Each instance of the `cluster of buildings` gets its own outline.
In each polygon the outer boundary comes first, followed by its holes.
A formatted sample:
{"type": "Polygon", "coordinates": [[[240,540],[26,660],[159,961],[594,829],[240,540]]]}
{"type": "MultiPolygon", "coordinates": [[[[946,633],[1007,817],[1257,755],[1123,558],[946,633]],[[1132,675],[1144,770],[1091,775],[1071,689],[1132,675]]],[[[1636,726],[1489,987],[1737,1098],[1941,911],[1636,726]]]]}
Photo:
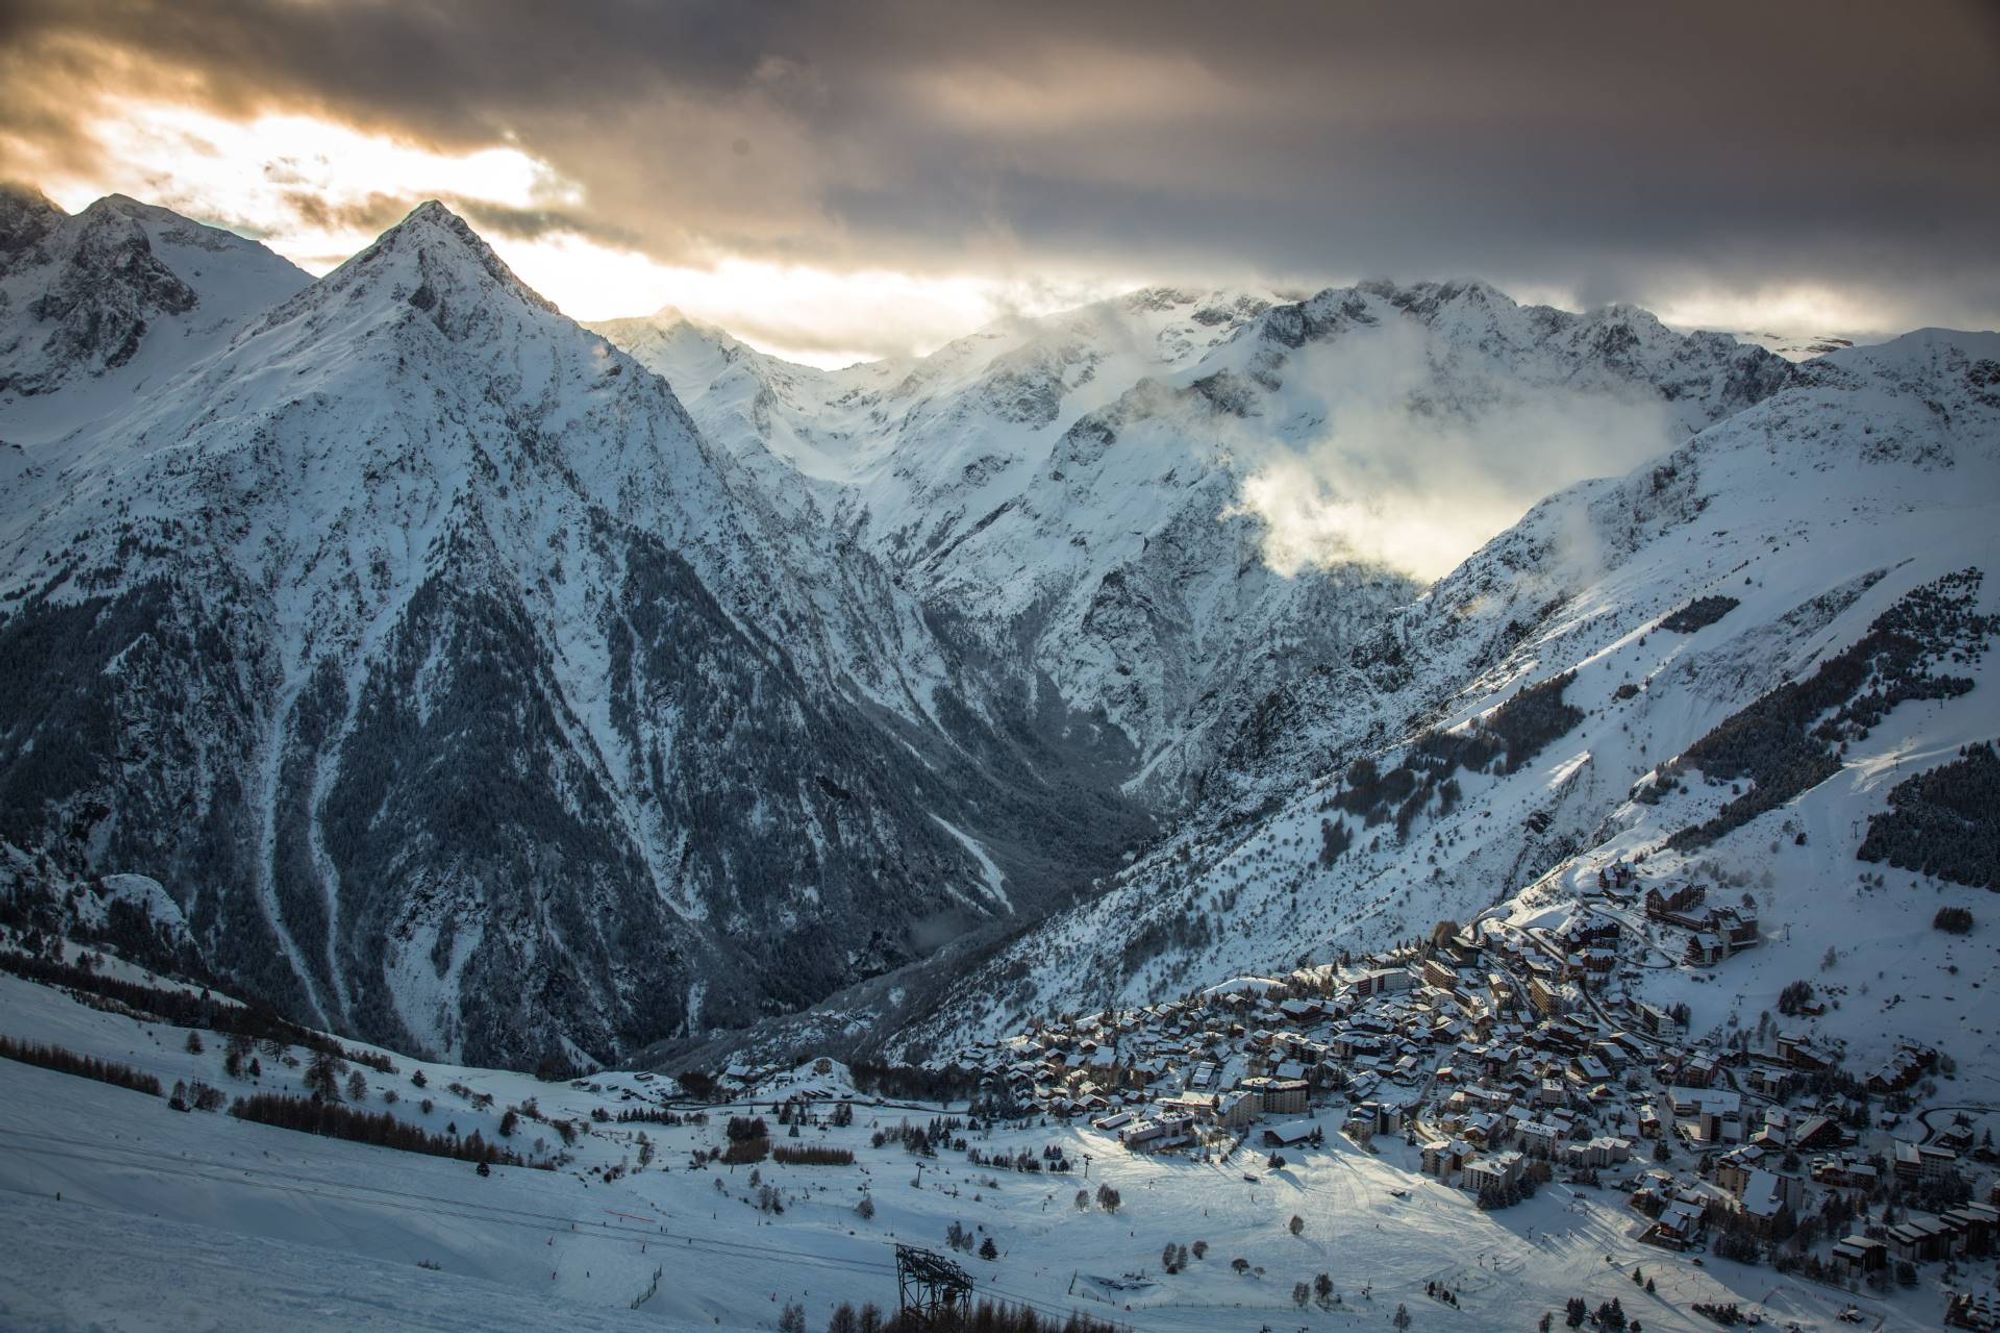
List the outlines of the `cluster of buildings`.
{"type": "Polygon", "coordinates": [[[1653,1006],[1620,1004],[1615,1025],[1592,999],[1619,962],[1619,925],[1583,917],[1532,936],[1490,924],[1441,932],[1427,944],[1271,978],[1243,978],[1179,1000],[1061,1019],[994,1045],[961,1052],[958,1063],[976,1069],[989,1095],[1055,1116],[1081,1116],[1134,1151],[1192,1150],[1258,1132],[1272,1145],[1304,1141],[1320,1131],[1307,1112],[1339,1100],[1345,1107],[1339,1130],[1357,1139],[1403,1131],[1421,1146],[1426,1171],[1471,1190],[1513,1183],[1535,1162],[1571,1170],[1599,1169],[1629,1160],[1633,1139],[1601,1128],[1629,1120],[1627,1076],[1661,1064],[1706,1080],[1718,1063],[1713,1053],[1681,1050],[1674,1018],[1653,1006]]]}
{"type": "MultiPolygon", "coordinates": [[[[1440,926],[1424,944],[1267,978],[1243,978],[1178,1000],[1063,1019],[959,1055],[993,1097],[1058,1117],[1082,1116],[1135,1152],[1204,1151],[1252,1138],[1276,1147],[1319,1141],[1326,1108],[1339,1106],[1338,1131],[1360,1141],[1388,1132],[1407,1136],[1425,1173],[1481,1195],[1560,1172],[1596,1173],[1649,1155],[1659,1162],[1628,1178],[1633,1203],[1652,1220],[1647,1239],[1676,1250],[1696,1243],[1720,1220],[1737,1232],[1779,1239],[1831,1193],[1878,1199],[1888,1170],[1901,1187],[1959,1177],[1971,1139],[1967,1129],[1894,1145],[1892,1164],[1861,1149],[1839,1103],[1794,1109],[1787,1105],[1841,1065],[1841,1051],[1802,1028],[1781,1028],[1755,1051],[1688,1041],[1676,1013],[1625,992],[1636,959],[1665,951],[1689,967],[1704,967],[1759,944],[1754,909],[1711,905],[1700,886],[1639,892],[1622,869],[1564,921],[1525,929],[1498,922],[1440,926]],[[1700,1172],[1666,1169],[1692,1153],[1700,1172]],[[1683,950],[1658,925],[1687,934],[1683,950]]],[[[1833,1247],[1833,1262],[1867,1275],[1886,1263],[1988,1253],[1998,1216],[1992,1203],[1973,1205],[1851,1235],[1833,1247]]],[[[1937,1052],[1910,1041],[1860,1082],[1873,1095],[1905,1091],[1938,1067],[1937,1052]]]]}
{"type": "Polygon", "coordinates": [[[1855,1233],[1834,1244],[1832,1256],[1836,1264],[1858,1276],[1879,1271],[1895,1260],[1916,1264],[1991,1255],[2000,1226],[2000,1206],[1975,1202],[1934,1215],[1915,1215],[1883,1229],[1885,1234],[1879,1237],[1855,1233]]]}

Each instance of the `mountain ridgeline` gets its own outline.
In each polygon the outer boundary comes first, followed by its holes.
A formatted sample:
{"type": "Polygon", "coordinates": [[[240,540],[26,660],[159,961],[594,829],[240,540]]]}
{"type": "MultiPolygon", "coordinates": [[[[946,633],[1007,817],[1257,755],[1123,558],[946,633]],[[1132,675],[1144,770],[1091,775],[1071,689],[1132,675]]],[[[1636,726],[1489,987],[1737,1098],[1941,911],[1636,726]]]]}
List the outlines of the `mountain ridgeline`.
{"type": "MultiPolygon", "coordinates": [[[[462,220],[431,203],[317,282],[252,243],[119,198],[67,217],[36,195],[0,197],[0,838],[20,885],[122,875],[156,880],[155,915],[208,972],[302,1020],[387,1045],[482,1063],[561,1068],[731,1040],[918,1051],[1036,1004],[1154,993],[1214,970],[1370,938],[1529,881],[1636,809],[1635,781],[1682,789],[1709,753],[1687,729],[1749,707],[1887,596],[1978,561],[1949,541],[1909,565],[1911,525],[1990,466],[1994,352],[1979,335],[1928,335],[1797,365],[1719,334],[1675,334],[1641,311],[1524,308],[1479,283],[1367,284],[1310,297],[1155,289],[1048,319],[1003,323],[922,357],[824,372],[787,364],[671,314],[583,329],[522,285],[462,220]],[[1550,499],[1433,587],[1338,543],[1283,571],[1245,486],[1271,463],[1305,453],[1393,366],[1371,420],[1480,438],[1489,423],[1613,409],[1656,423],[1660,457],[1550,499]],[[1901,515],[1770,602],[1716,561],[1758,527],[1806,548],[1894,493],[1901,515]],[[1640,761],[1577,760],[1574,738],[1688,691],[1640,761]],[[1284,883],[1293,919],[1259,926],[1246,907],[1284,883]],[[1828,500],[1803,493],[1863,466],[1878,484],[1828,500]]],[[[1928,856],[1944,793],[1921,792],[1877,836],[1885,855],[1928,856]]],[[[1986,632],[1976,579],[1957,623],[1986,632]]],[[[1717,817],[1706,807],[1668,810],[1688,828],[1717,817]]]]}

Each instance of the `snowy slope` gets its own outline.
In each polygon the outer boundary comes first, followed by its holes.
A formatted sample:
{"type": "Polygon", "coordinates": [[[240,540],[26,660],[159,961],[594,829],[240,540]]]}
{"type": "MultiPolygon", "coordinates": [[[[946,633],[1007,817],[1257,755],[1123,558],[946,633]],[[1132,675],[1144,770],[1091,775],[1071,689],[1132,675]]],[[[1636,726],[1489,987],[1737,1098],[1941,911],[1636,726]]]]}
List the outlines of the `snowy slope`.
{"type": "MultiPolygon", "coordinates": [[[[1072,1310],[1158,1333],[1247,1326],[1335,1328],[1382,1324],[1404,1303],[1418,1326],[1510,1327],[1575,1295],[1621,1299],[1650,1329],[1713,1328],[1688,1308],[1697,1300],[1754,1302],[1767,1318],[1830,1329],[1846,1294],[1709,1257],[1704,1268],[1637,1241],[1638,1220],[1613,1192],[1557,1184],[1507,1213],[1481,1213],[1468,1195],[1417,1173],[1416,1153],[1385,1135],[1369,1153],[1328,1130],[1325,1148],[1293,1151],[1279,1170],[1251,1150],[1209,1162],[1128,1153],[1084,1124],[1018,1124],[965,1132],[966,1146],[992,1156],[1062,1154],[1069,1174],[977,1164],[949,1141],[922,1159],[874,1132],[927,1124],[940,1108],[855,1102],[852,1126],[806,1125],[799,1143],[851,1150],[851,1166],[756,1166],[689,1163],[724,1144],[724,1121],[800,1091],[846,1092],[841,1075],[780,1078],[750,1105],[710,1106],[705,1123],[615,1124],[623,1111],[660,1109],[660,1084],[609,1074],[581,1086],[396,1057],[392,1074],[356,1065],[363,1091],[342,1100],[432,1131],[494,1137],[506,1108],[523,1108],[510,1146],[530,1153],[558,1148],[557,1119],[577,1131],[558,1171],[498,1167],[484,1179],[465,1163],[319,1137],[205,1112],[174,1113],[162,1099],[0,1058],[1,1321],[12,1327],[132,1329],[157,1326],[771,1329],[794,1302],[817,1330],[840,1303],[894,1308],[893,1243],[939,1249],[954,1223],[995,1242],[996,1259],[957,1254],[981,1297],[1028,1304],[1059,1319],[1072,1310]],[[1298,1310],[1292,1285],[1326,1271],[1340,1304],[1298,1310]],[[1175,1275],[1160,1272],[1161,1248],[1205,1241],[1208,1254],[1175,1275]],[[1078,1187],[1117,1189],[1118,1212],[1072,1204],[1078,1187]],[[1452,1311],[1424,1295],[1438,1281],[1455,1289],[1452,1311]],[[1642,1296],[1629,1276],[1635,1266],[1656,1279],[1657,1293],[1642,1296]]],[[[6,1032],[236,1095],[299,1091],[301,1049],[260,1053],[261,1074],[228,1075],[219,1034],[190,1053],[184,1029],[87,1008],[58,991],[0,976],[6,1032]]],[[[1938,1296],[1926,1290],[1863,1301],[1890,1331],[1935,1326],[1938,1296]]]]}
{"type": "MultiPolygon", "coordinates": [[[[1877,348],[1850,350],[1807,364],[1798,382],[1617,481],[1589,483],[1549,500],[1440,583],[1343,669],[1296,680],[1266,703],[1263,726],[1232,751],[1233,793],[1120,877],[1110,892],[1022,940],[965,985],[1000,1002],[950,1004],[920,1034],[938,1050],[960,1037],[998,1035],[1028,1015],[1150,997],[1378,947],[1507,903],[1538,883],[1593,883],[1598,867],[1648,851],[1645,874],[1672,885],[1695,873],[1756,891],[1777,944],[1754,956],[1747,992],[1715,991],[1696,1013],[1712,1024],[1768,1003],[1782,982],[1814,972],[1829,941],[1856,963],[1933,976],[1947,945],[1927,924],[1938,903],[1982,896],[1950,885],[1912,897],[1907,873],[1857,897],[1855,850],[1890,781],[2000,732],[1990,664],[1946,652],[1940,668],[1976,683],[1964,696],[1903,704],[1864,739],[1850,740],[1837,775],[1698,851],[1661,853],[1666,837],[1711,817],[1733,793],[1692,777],[1664,794],[1633,795],[1727,717],[1857,640],[1907,593],[1969,567],[1987,571],[1969,606],[1986,615],[2000,605],[1993,572],[2000,499],[2000,336],[1922,331],[1877,348]],[[1574,671],[1560,698],[1581,713],[1515,771],[1459,770],[1455,804],[1426,799],[1401,837],[1386,804],[1376,825],[1338,803],[1353,761],[1367,756],[1384,774],[1406,760],[1420,735],[1464,729],[1518,692],[1574,671]],[[1659,627],[1662,617],[1711,595],[1736,599],[1720,619],[1685,634],[1659,627]],[[1354,844],[1326,864],[1322,824],[1338,822],[1354,844]],[[1825,894],[1867,916],[1866,929],[1820,912],[1825,894]]],[[[1857,1051],[1882,1050],[1900,1021],[1851,1004],[1826,1021],[1850,1029],[1857,1051]]],[[[1563,900],[1545,884],[1506,908],[1531,918],[1563,900]]],[[[1938,1033],[1979,1043],[1947,1007],[1938,1033]]]]}

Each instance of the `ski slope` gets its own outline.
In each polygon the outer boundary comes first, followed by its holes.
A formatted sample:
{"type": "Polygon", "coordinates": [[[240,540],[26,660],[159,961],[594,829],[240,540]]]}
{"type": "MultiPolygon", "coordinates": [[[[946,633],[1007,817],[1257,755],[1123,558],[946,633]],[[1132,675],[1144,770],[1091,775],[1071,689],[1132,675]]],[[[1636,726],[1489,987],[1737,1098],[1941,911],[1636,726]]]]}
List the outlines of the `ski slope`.
{"type": "MultiPolygon", "coordinates": [[[[1216,1163],[1132,1155],[1089,1127],[1032,1124],[968,1136],[986,1154],[1056,1147],[1089,1174],[1028,1174],[972,1165],[949,1145],[921,1163],[895,1143],[871,1147],[871,1130],[930,1113],[858,1100],[852,1128],[804,1128],[804,1141],[854,1149],[852,1167],[755,1167],[783,1198],[783,1213],[759,1212],[748,1166],[687,1168],[690,1150],[722,1142],[720,1107],[706,1127],[592,1125],[562,1171],[496,1168],[488,1179],[461,1163],[319,1138],[203,1112],[176,1113],[155,1097],[0,1060],[0,1324],[32,1328],[246,1327],[351,1328],[774,1328],[786,1303],[798,1302],[816,1330],[839,1302],[894,1304],[893,1242],[940,1249],[953,1221],[995,1240],[998,1260],[961,1257],[981,1293],[1060,1312],[1077,1308],[1137,1330],[1378,1327],[1403,1302],[1420,1328],[1520,1328],[1573,1295],[1619,1300],[1651,1329],[1702,1329],[1693,1300],[1754,1302],[1769,1315],[1827,1329],[1847,1296],[1712,1259],[1702,1269],[1633,1240],[1641,1222],[1615,1191],[1552,1185],[1521,1207],[1493,1214],[1414,1170],[1414,1151],[1385,1136],[1371,1154],[1328,1130],[1325,1150],[1290,1150],[1276,1170],[1252,1147],[1216,1163]],[[1330,1310],[1292,1306],[1292,1285],[1328,1272],[1341,1302],[1330,1310]],[[1160,1272],[1161,1247],[1206,1240],[1209,1254],[1173,1276],[1160,1272]],[[1117,1213],[1074,1207],[1074,1192],[1106,1183],[1123,1196],[1117,1213]],[[656,1142],[654,1165],[634,1170],[639,1128],[656,1142]],[[1433,1281],[1458,1293],[1456,1311],[1424,1295],[1433,1281]],[[1657,1280],[1649,1298],[1630,1281],[1634,1265],[1657,1280]],[[865,1193],[877,1206],[872,1220],[854,1210],[865,1193]]],[[[243,1092],[221,1071],[221,1039],[190,1055],[184,1031],[84,1008],[65,995],[0,977],[4,1031],[243,1092]]],[[[621,1074],[591,1079],[602,1092],[500,1072],[402,1062],[394,1078],[363,1069],[377,1110],[387,1087],[401,1087],[396,1113],[420,1118],[408,1075],[422,1067],[438,1104],[431,1118],[493,1133],[497,1111],[532,1095],[550,1117],[642,1105],[659,1085],[621,1074]],[[486,1114],[447,1089],[452,1082],[496,1098],[486,1114]]],[[[1931,1298],[1914,1293],[1863,1305],[1890,1330],[1934,1325],[1931,1298]]],[[[844,1088],[837,1069],[776,1090],[844,1088]]],[[[295,1072],[268,1060],[264,1087],[294,1087],[295,1072]]],[[[514,1143],[541,1129],[525,1119],[514,1143]]]]}

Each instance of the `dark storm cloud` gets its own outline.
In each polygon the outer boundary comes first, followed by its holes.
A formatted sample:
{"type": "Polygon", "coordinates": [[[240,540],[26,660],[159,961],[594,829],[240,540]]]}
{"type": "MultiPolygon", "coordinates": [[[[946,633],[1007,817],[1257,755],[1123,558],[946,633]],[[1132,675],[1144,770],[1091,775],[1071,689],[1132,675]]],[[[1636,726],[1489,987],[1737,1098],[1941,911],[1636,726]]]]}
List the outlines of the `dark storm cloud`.
{"type": "Polygon", "coordinates": [[[404,218],[421,200],[393,194],[372,193],[357,201],[338,203],[328,200],[309,190],[286,191],[283,197],[284,203],[300,220],[312,226],[329,230],[354,229],[381,232],[404,218]]]}
{"type": "Polygon", "coordinates": [[[332,201],[308,190],[285,191],[282,201],[300,222],[332,232],[347,230],[381,232],[398,223],[428,197],[437,197],[467,218],[477,230],[492,236],[533,239],[548,235],[580,235],[627,248],[641,243],[636,237],[605,225],[601,220],[581,210],[509,207],[485,200],[432,191],[429,196],[374,192],[353,201],[332,201]]]}
{"type": "MultiPolygon", "coordinates": [[[[1603,299],[1672,300],[1677,292],[1819,284],[1885,304],[1884,322],[1993,320],[2000,309],[2000,268],[1991,241],[2000,185],[2000,20],[1986,3],[1605,5],[1003,4],[604,4],[54,0],[7,9],[0,110],[15,137],[82,155],[73,122],[94,89],[144,88],[234,112],[300,108],[458,149],[513,142],[585,187],[589,229],[671,259],[730,253],[910,269],[1112,265],[1174,275],[1476,274],[1603,299]]],[[[531,233],[578,221],[559,214],[512,220],[531,233]]]]}

